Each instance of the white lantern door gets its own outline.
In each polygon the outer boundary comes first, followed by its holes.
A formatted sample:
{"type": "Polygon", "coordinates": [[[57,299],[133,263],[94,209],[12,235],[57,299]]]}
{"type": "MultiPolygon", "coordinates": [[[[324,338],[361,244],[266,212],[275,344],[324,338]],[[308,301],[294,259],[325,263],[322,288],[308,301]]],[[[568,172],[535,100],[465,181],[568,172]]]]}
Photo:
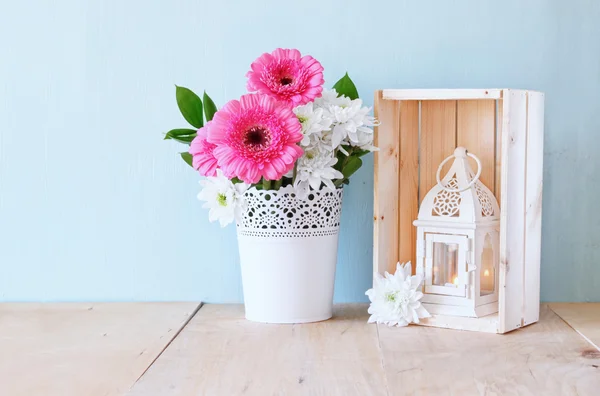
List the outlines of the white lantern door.
{"type": "Polygon", "coordinates": [[[435,234],[428,233],[425,236],[425,273],[424,292],[427,294],[436,294],[463,297],[466,297],[466,293],[468,280],[467,263],[468,237],[461,235],[435,234]]]}

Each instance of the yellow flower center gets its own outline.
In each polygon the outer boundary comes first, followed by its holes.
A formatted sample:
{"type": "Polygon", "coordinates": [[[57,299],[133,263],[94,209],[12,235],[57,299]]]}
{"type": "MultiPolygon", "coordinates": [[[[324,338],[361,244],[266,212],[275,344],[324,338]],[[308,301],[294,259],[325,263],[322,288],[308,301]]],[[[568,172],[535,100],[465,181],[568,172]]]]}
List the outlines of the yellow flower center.
{"type": "Polygon", "coordinates": [[[226,207],[227,205],[227,199],[226,195],[222,193],[218,193],[217,197],[217,201],[220,206],[226,207]]]}

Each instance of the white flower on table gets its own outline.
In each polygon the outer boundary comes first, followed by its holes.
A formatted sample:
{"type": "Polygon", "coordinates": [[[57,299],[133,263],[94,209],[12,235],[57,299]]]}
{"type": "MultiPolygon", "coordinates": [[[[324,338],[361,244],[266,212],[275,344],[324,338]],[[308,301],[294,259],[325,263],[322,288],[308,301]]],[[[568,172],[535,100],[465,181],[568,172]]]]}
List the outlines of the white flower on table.
{"type": "Polygon", "coordinates": [[[202,188],[201,192],[197,196],[199,200],[204,201],[203,208],[209,208],[209,218],[210,222],[219,221],[222,228],[237,219],[241,218],[242,212],[245,208],[245,201],[242,194],[249,188],[249,184],[241,183],[234,184],[228,178],[224,176],[221,170],[217,168],[217,176],[213,177],[208,177],[200,182],[202,188]]]}
{"type": "Polygon", "coordinates": [[[423,280],[421,275],[411,275],[411,263],[409,262],[403,265],[398,263],[394,276],[385,271],[385,277],[376,272],[374,275],[374,287],[365,293],[369,298],[371,302],[368,312],[371,315],[367,323],[381,323],[391,326],[406,326],[411,323],[419,323],[419,319],[431,317],[430,315],[421,304],[420,300],[424,295],[418,289],[423,280]]]}

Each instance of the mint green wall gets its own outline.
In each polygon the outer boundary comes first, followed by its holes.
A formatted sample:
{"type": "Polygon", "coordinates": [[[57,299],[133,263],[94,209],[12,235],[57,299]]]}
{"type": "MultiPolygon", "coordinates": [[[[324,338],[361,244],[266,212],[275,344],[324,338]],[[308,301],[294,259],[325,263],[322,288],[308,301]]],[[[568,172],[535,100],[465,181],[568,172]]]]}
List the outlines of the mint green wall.
{"type": "MultiPolygon", "coordinates": [[[[196,198],[199,178],[176,157],[177,144],[161,141],[161,134],[171,128],[185,125],[174,102],[174,84],[207,90],[219,105],[244,93],[246,70],[257,56],[278,47],[296,47],[320,60],[326,68],[325,78],[330,85],[348,69],[369,105],[375,89],[401,87],[510,87],[546,91],[545,185],[543,227],[542,298],[548,301],[600,301],[600,217],[598,210],[600,155],[600,2],[595,0],[482,0],[362,1],[342,0],[289,2],[273,0],[237,1],[44,1],[2,1],[0,15],[0,300],[200,300],[216,302],[240,301],[242,297],[234,227],[223,230],[210,222],[196,198]]],[[[373,162],[370,158],[345,193],[336,290],[336,301],[362,301],[371,279],[373,162]]]]}

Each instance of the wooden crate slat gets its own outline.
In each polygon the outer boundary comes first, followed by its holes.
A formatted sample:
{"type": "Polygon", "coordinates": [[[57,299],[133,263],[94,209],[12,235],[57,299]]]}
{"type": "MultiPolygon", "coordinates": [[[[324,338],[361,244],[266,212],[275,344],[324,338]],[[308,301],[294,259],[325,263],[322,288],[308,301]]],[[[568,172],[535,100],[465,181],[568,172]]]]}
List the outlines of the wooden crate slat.
{"type": "MultiPolygon", "coordinates": [[[[456,101],[450,101],[433,100],[429,101],[423,101],[421,105],[421,128],[420,161],[419,204],[436,182],[436,172],[439,165],[444,159],[452,154],[456,146],[456,101]]],[[[449,163],[440,176],[443,177],[448,169],[450,165],[449,163]]]]}
{"type": "Polygon", "coordinates": [[[502,89],[385,89],[383,92],[383,99],[388,100],[447,100],[470,99],[498,99],[502,97],[502,89]]]}
{"type": "Polygon", "coordinates": [[[544,119],[544,94],[528,92],[527,142],[526,203],[525,230],[525,256],[524,281],[526,285],[524,299],[523,325],[526,325],[539,321],[540,275],[541,245],[542,188],[543,184],[543,141],[544,119]]]}
{"type": "MultiPolygon", "coordinates": [[[[495,101],[479,100],[459,100],[457,104],[457,146],[462,146],[479,158],[482,164],[482,172],[479,180],[488,187],[493,192],[495,192],[495,101]]],[[[477,166],[475,161],[470,157],[469,162],[474,172],[476,172],[477,166]]]]}
{"type": "Polygon", "coordinates": [[[402,101],[400,104],[400,132],[399,193],[399,261],[404,262],[411,261],[413,266],[413,273],[416,265],[416,227],[414,227],[413,222],[418,216],[419,150],[419,101],[402,101]]]}
{"type": "Polygon", "coordinates": [[[399,220],[398,194],[399,172],[399,156],[400,102],[383,100],[382,91],[377,91],[375,97],[375,116],[382,124],[375,128],[375,145],[381,149],[375,153],[374,164],[375,173],[374,196],[374,271],[382,273],[386,271],[394,272],[395,265],[398,261],[399,245],[399,234],[398,230],[399,220]]]}
{"type": "Polygon", "coordinates": [[[500,272],[499,287],[501,291],[499,298],[499,331],[503,333],[522,327],[524,275],[525,207],[525,176],[527,136],[527,95],[525,91],[517,90],[508,90],[504,93],[502,155],[502,173],[501,188],[502,192],[501,211],[500,250],[500,272]]]}
{"type": "Polygon", "coordinates": [[[501,169],[502,147],[502,136],[503,114],[503,100],[496,100],[496,133],[495,164],[495,195],[498,203],[502,202],[501,201],[501,169]]]}

